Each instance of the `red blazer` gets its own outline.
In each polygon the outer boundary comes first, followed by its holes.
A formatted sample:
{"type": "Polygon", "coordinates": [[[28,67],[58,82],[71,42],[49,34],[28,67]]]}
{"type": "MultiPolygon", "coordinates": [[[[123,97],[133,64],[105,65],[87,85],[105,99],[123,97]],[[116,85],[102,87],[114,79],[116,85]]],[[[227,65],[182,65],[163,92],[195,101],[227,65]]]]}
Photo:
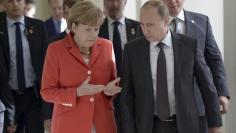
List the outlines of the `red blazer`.
{"type": "Polygon", "coordinates": [[[77,97],[76,94],[77,87],[91,75],[90,84],[99,84],[106,85],[107,83],[115,78],[116,73],[113,54],[112,49],[112,45],[110,41],[102,38],[98,38],[92,48],[92,54],[88,65],[84,62],[79,49],[76,45],[70,33],[65,38],[50,45],[49,46],[47,52],[43,70],[42,83],[42,87],[40,92],[44,100],[50,102],[54,103],[53,115],[52,120],[52,133],[91,133],[91,129],[94,122],[96,129],[96,133],[116,133],[116,128],[115,121],[113,113],[114,109],[112,105],[111,98],[107,96],[102,92],[95,95],[77,97]]]}

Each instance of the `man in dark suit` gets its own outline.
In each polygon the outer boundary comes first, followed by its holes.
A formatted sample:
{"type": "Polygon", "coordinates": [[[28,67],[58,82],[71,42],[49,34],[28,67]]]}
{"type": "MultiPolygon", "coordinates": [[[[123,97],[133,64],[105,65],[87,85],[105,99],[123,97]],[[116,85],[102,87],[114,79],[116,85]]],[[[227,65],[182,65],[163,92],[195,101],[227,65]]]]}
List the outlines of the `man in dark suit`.
{"type": "Polygon", "coordinates": [[[3,50],[5,61],[8,83],[15,101],[16,115],[17,133],[44,133],[41,109],[41,99],[39,93],[44,53],[45,48],[46,32],[44,25],[42,21],[26,17],[24,15],[25,0],[4,0],[3,2],[7,12],[0,13],[0,33],[2,34],[0,40],[1,40],[0,44],[3,50]]]}
{"type": "Polygon", "coordinates": [[[63,0],[48,0],[49,6],[51,10],[52,14],[52,16],[45,21],[45,25],[48,33],[48,37],[51,37],[57,35],[65,30],[67,26],[66,20],[63,17],[63,0]]]}
{"type": "MultiPolygon", "coordinates": [[[[14,131],[16,127],[15,124],[15,111],[14,100],[12,96],[11,91],[10,91],[7,83],[6,66],[5,68],[4,61],[5,61],[3,55],[2,47],[0,45],[0,133],[5,132],[4,130],[8,129],[12,129],[10,130],[14,131]],[[4,119],[4,114],[5,114],[5,118],[4,119]],[[4,113],[5,111],[6,113],[4,113]]],[[[0,35],[1,37],[1,33],[0,35]]]]}
{"type": "MultiPolygon", "coordinates": [[[[122,64],[122,60],[123,50],[126,43],[136,38],[137,34],[137,30],[139,26],[139,22],[136,21],[128,18],[124,17],[123,13],[125,5],[127,0],[104,0],[104,10],[106,17],[103,23],[100,28],[99,36],[110,40],[113,42],[113,47],[115,55],[117,72],[117,76],[119,77],[121,76],[122,64]]],[[[115,114],[117,127],[119,133],[120,125],[119,102],[119,97],[118,95],[114,101],[115,110],[115,114]]]]}
{"type": "Polygon", "coordinates": [[[203,53],[198,49],[196,40],[179,34],[171,33],[168,29],[169,19],[167,6],[161,1],[148,1],[142,6],[140,14],[140,23],[145,37],[142,37],[130,42],[125,46],[124,55],[124,67],[121,83],[123,89],[121,93],[121,113],[122,133],[199,133],[199,122],[196,104],[194,97],[194,76],[195,76],[200,89],[205,106],[209,129],[209,133],[220,133],[221,131],[222,122],[219,107],[218,95],[211,76],[210,71],[206,64],[203,53]]]}
{"type": "MultiPolygon", "coordinates": [[[[161,0],[165,2],[169,9],[170,13],[170,14],[174,19],[175,23],[171,22],[170,27],[173,27],[177,33],[183,34],[193,38],[196,38],[198,41],[198,47],[204,54],[206,62],[210,69],[213,77],[214,84],[217,90],[221,106],[222,106],[222,111],[221,109],[222,114],[228,112],[229,108],[229,91],[226,79],[226,74],[221,54],[213,35],[210,22],[208,17],[204,15],[192,12],[187,11],[183,9],[184,0],[161,0]]],[[[197,85],[195,85],[195,95],[198,107],[200,122],[202,126],[202,130],[201,132],[207,133],[205,113],[203,104],[200,92],[197,85]],[[205,122],[205,127],[204,125],[205,122]]]]}

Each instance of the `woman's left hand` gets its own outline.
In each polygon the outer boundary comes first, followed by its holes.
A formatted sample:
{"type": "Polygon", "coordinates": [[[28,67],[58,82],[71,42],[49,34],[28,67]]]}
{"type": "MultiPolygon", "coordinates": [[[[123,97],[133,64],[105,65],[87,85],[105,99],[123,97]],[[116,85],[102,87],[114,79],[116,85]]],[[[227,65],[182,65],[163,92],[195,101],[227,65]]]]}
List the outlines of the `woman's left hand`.
{"type": "Polygon", "coordinates": [[[116,79],[110,82],[106,85],[106,89],[104,90],[104,94],[106,94],[108,96],[112,96],[120,92],[121,91],[121,87],[115,85],[120,81],[120,78],[116,78],[116,79]]]}

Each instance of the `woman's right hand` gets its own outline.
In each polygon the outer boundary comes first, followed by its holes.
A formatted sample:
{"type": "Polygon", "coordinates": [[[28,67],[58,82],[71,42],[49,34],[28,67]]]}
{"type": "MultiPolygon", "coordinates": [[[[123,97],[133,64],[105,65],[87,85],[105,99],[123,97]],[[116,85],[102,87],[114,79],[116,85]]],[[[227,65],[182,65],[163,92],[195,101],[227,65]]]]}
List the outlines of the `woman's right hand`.
{"type": "Polygon", "coordinates": [[[96,94],[105,90],[106,87],[103,85],[95,85],[89,84],[89,82],[91,78],[90,75],[77,89],[77,94],[78,98],[80,96],[91,95],[96,94]]]}

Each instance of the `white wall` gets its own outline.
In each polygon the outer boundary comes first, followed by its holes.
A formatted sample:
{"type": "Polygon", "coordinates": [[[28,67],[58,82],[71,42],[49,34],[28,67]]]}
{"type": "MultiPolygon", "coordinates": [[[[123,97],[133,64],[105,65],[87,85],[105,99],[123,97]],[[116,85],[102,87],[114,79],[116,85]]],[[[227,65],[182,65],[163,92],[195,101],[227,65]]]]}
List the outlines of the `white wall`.
{"type": "Polygon", "coordinates": [[[229,84],[231,97],[230,101],[231,103],[230,108],[230,112],[226,115],[225,126],[225,133],[235,133],[236,131],[236,106],[236,7],[235,9],[236,1],[234,0],[225,0],[224,3],[224,37],[225,43],[224,47],[225,51],[225,60],[226,72],[227,70],[229,84]]]}

